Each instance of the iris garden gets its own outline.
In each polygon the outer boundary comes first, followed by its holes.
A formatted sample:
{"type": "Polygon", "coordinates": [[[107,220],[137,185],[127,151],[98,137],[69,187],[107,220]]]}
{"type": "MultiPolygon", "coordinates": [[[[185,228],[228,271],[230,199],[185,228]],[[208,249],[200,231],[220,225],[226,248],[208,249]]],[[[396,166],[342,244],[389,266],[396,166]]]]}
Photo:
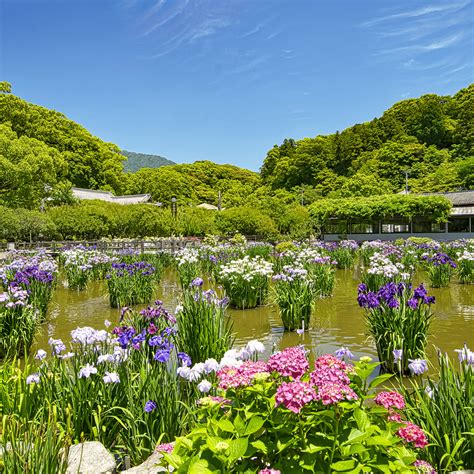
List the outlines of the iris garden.
{"type": "Polygon", "coordinates": [[[4,451],[0,467],[6,472],[15,472],[45,458],[58,473],[65,469],[60,451],[83,439],[100,441],[123,461],[139,464],[157,449],[164,453],[163,465],[184,472],[294,472],[439,472],[470,467],[474,455],[470,401],[474,395],[472,380],[474,356],[469,346],[459,347],[457,353],[428,358],[432,322],[438,317],[432,288],[474,284],[474,242],[462,241],[441,244],[432,240],[385,242],[294,242],[277,245],[251,244],[241,239],[226,245],[211,241],[197,248],[182,251],[174,257],[124,252],[107,255],[87,247],[66,248],[55,258],[40,252],[9,252],[1,266],[0,321],[0,405],[2,409],[1,444],[19,448],[4,451]],[[358,292],[352,295],[365,319],[367,344],[375,348],[379,360],[361,357],[357,360],[346,346],[331,354],[320,354],[317,344],[270,348],[255,339],[239,345],[229,310],[232,306],[245,313],[251,308],[270,304],[278,312],[283,330],[304,336],[314,321],[315,307],[332,298],[338,269],[344,269],[345,278],[359,278],[358,292]],[[60,285],[86,295],[94,281],[103,281],[104,295],[117,315],[100,328],[85,326],[73,330],[68,340],[50,337],[47,347],[31,350],[38,329],[47,324],[50,299],[60,285]],[[174,311],[155,298],[165,267],[176,274],[181,284],[174,311]],[[20,447],[26,442],[33,447],[26,453],[20,447]],[[45,441],[39,445],[34,441],[39,435],[45,441]]]}

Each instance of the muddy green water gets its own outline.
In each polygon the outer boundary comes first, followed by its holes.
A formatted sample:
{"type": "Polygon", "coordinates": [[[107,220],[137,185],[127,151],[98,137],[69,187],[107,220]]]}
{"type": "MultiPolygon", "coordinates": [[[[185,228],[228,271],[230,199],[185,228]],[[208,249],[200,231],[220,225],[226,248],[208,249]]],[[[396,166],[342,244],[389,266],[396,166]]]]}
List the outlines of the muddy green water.
{"type": "MultiPolygon", "coordinates": [[[[292,333],[284,332],[279,316],[277,307],[271,304],[249,310],[229,310],[233,320],[237,347],[252,339],[259,339],[264,343],[269,354],[273,347],[279,349],[302,343],[315,354],[332,353],[342,346],[348,347],[356,357],[367,355],[376,358],[375,347],[367,336],[363,311],[358,305],[356,300],[358,283],[360,279],[356,270],[338,270],[336,274],[336,282],[332,296],[318,301],[311,322],[309,330],[302,336],[292,333]]],[[[36,339],[34,350],[41,347],[45,348],[49,337],[60,338],[66,342],[70,340],[70,331],[79,326],[90,326],[96,328],[103,328],[105,319],[117,324],[119,311],[109,307],[105,281],[90,284],[87,290],[80,292],[67,289],[60,279],[50,305],[48,319],[41,328],[36,339]]],[[[436,297],[436,304],[432,307],[435,314],[428,345],[428,353],[431,359],[435,355],[435,346],[455,357],[454,349],[461,348],[465,342],[472,350],[474,346],[474,285],[463,285],[453,282],[448,288],[428,290],[436,297]]],[[[166,270],[156,293],[156,298],[162,299],[167,310],[173,311],[180,300],[180,288],[173,270],[166,270]]],[[[426,280],[421,273],[416,279],[416,283],[426,280]]]]}

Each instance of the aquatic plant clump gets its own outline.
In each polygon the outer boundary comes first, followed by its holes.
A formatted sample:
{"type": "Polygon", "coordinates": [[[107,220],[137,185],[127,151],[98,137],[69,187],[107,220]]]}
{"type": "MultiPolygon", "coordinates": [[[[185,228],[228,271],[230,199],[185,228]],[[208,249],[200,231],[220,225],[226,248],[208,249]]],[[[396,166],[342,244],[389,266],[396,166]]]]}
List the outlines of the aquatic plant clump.
{"type": "Polygon", "coordinates": [[[458,276],[461,283],[464,284],[470,284],[474,283],[474,249],[471,250],[465,249],[461,252],[457,253],[458,276]]]}
{"type": "Polygon", "coordinates": [[[55,284],[58,271],[58,264],[50,257],[41,252],[33,253],[13,252],[6,257],[8,263],[0,268],[0,279],[5,289],[10,285],[28,291],[28,301],[39,314],[39,319],[44,320],[46,316],[47,308],[50,301],[55,284]]]}
{"type": "Polygon", "coordinates": [[[409,418],[404,409],[404,398],[397,392],[376,395],[374,389],[388,377],[384,375],[375,378],[369,384],[368,377],[378,364],[370,364],[365,357],[353,366],[329,354],[319,357],[311,368],[304,349],[300,347],[291,347],[271,356],[267,362],[249,358],[248,347],[228,352],[221,361],[208,368],[208,362],[177,370],[188,383],[206,388],[194,411],[197,424],[186,436],[177,438],[171,451],[164,452],[164,457],[171,468],[189,472],[196,462],[220,472],[313,472],[338,472],[358,469],[370,472],[416,472],[415,463],[423,462],[427,441],[427,434],[409,418]]]}
{"type": "Polygon", "coordinates": [[[448,286],[453,276],[454,276],[457,265],[446,253],[438,252],[433,255],[426,254],[421,257],[425,262],[425,267],[430,279],[431,286],[435,288],[445,287],[448,286]]]}
{"type": "Polygon", "coordinates": [[[111,307],[123,307],[143,303],[147,303],[152,300],[155,286],[155,280],[154,276],[155,268],[150,264],[146,262],[135,262],[130,264],[122,263],[113,263],[110,273],[106,276],[111,307]]]}
{"type": "Polygon", "coordinates": [[[408,268],[399,261],[394,262],[385,254],[375,252],[369,259],[369,264],[367,269],[362,275],[362,281],[371,291],[376,291],[384,285],[391,282],[399,283],[400,282],[408,282],[411,280],[413,268],[408,268]]]}
{"type": "Polygon", "coordinates": [[[225,297],[220,299],[214,290],[206,290],[202,289],[203,282],[202,278],[195,278],[190,286],[190,290],[183,293],[182,303],[176,312],[176,316],[178,332],[178,343],[180,348],[189,355],[194,362],[201,362],[210,358],[220,358],[231,347],[233,340],[231,319],[225,314],[229,299],[225,297]]]}
{"type": "Polygon", "coordinates": [[[336,261],[337,268],[344,269],[351,268],[354,264],[355,259],[359,248],[359,244],[353,240],[340,240],[331,250],[331,254],[332,258],[336,261]]]}
{"type": "Polygon", "coordinates": [[[15,285],[11,284],[6,292],[0,293],[0,359],[17,357],[28,353],[31,346],[39,319],[39,315],[28,301],[28,292],[15,285]]]}
{"type": "MultiPolygon", "coordinates": [[[[67,436],[75,442],[85,440],[99,440],[109,449],[130,456],[134,464],[138,464],[150,455],[158,443],[170,441],[183,430],[186,411],[182,402],[189,402],[187,391],[181,387],[175,368],[184,364],[192,364],[188,355],[179,351],[175,343],[175,320],[163,307],[161,301],[139,312],[128,310],[123,312],[121,323],[111,331],[86,327],[77,328],[71,332],[71,344],[67,345],[60,339],[49,339],[49,347],[38,350],[34,362],[27,359],[22,370],[6,363],[0,367],[0,401],[4,417],[15,417],[25,425],[32,425],[46,413],[54,413],[61,422],[67,425],[67,436]]],[[[63,429],[58,423],[50,427],[58,436],[63,429]]]]}
{"type": "Polygon", "coordinates": [[[176,253],[175,257],[175,261],[179,279],[183,290],[187,290],[189,287],[192,281],[200,275],[201,267],[201,263],[199,251],[196,249],[190,248],[186,248],[176,253]]]}
{"type": "Polygon", "coordinates": [[[78,246],[71,249],[67,249],[61,253],[59,258],[63,265],[69,289],[80,290],[84,290],[89,281],[103,279],[109,270],[111,264],[115,259],[93,248],[78,246]]]}
{"type": "Polygon", "coordinates": [[[423,364],[417,361],[424,361],[426,344],[432,319],[431,305],[435,302],[435,297],[429,296],[423,284],[413,290],[411,284],[389,282],[375,292],[370,290],[365,283],[359,285],[357,300],[360,306],[366,310],[366,318],[368,330],[374,341],[382,369],[387,372],[419,375],[424,372],[423,364]]]}
{"type": "Polygon", "coordinates": [[[273,272],[271,263],[266,261],[260,257],[251,258],[246,256],[241,259],[233,260],[228,264],[222,265],[217,277],[219,283],[221,283],[230,301],[231,306],[241,309],[253,308],[264,303],[268,295],[270,278],[273,272]]]}
{"type": "Polygon", "coordinates": [[[285,329],[291,331],[300,328],[308,329],[312,310],[314,305],[314,301],[319,294],[317,285],[315,280],[309,275],[307,270],[303,268],[295,268],[288,266],[284,266],[282,272],[273,276],[274,288],[274,297],[279,309],[281,318],[285,329]]]}
{"type": "Polygon", "coordinates": [[[472,401],[474,397],[474,353],[466,345],[457,351],[459,361],[455,362],[446,354],[439,352],[437,360],[438,372],[435,376],[429,376],[423,380],[414,380],[410,386],[401,384],[403,396],[406,402],[406,412],[411,420],[430,434],[430,444],[426,451],[425,459],[441,472],[447,472],[468,469],[473,466],[474,452],[474,447],[472,435],[472,428],[474,424],[474,416],[472,408],[472,401]]]}

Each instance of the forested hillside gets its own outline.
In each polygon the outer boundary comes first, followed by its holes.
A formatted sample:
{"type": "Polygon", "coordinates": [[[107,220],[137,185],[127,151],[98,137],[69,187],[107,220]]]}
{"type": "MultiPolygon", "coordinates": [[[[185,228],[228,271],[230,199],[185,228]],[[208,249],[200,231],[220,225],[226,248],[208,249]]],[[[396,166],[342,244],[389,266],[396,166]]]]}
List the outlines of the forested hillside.
{"type": "Polygon", "coordinates": [[[261,169],[262,181],[273,189],[302,190],[311,201],[318,197],[339,197],[364,196],[399,192],[404,188],[405,180],[404,170],[409,172],[409,189],[414,192],[451,191],[458,189],[472,189],[474,185],[474,83],[451,97],[431,94],[397,103],[385,112],[381,117],[330,135],[299,140],[287,139],[279,146],[275,146],[268,152],[261,169]]]}
{"type": "MultiPolygon", "coordinates": [[[[397,103],[378,118],[331,135],[299,140],[288,139],[271,149],[264,160],[260,174],[231,165],[221,165],[206,161],[157,167],[144,167],[135,172],[123,172],[124,157],[116,145],[104,142],[62,114],[30,103],[12,94],[9,83],[0,83],[0,205],[15,208],[21,207],[34,210],[71,202],[70,186],[114,191],[118,194],[150,193],[153,200],[168,204],[172,196],[176,196],[181,208],[205,202],[217,205],[220,190],[223,207],[228,209],[233,222],[244,222],[247,216],[257,211],[273,220],[280,233],[300,227],[305,233],[308,225],[308,205],[320,199],[380,195],[400,192],[405,186],[405,170],[409,173],[410,191],[421,192],[449,191],[474,188],[474,84],[449,97],[431,94],[397,103]]],[[[141,165],[157,158],[128,152],[129,156],[141,158],[141,165]]]]}
{"type": "Polygon", "coordinates": [[[12,206],[35,207],[44,195],[46,187],[48,196],[71,185],[87,188],[99,188],[121,192],[122,162],[124,158],[116,145],[102,141],[88,132],[85,128],[70,120],[60,113],[28,102],[12,94],[10,84],[3,82],[0,86],[0,201],[12,206]]]}
{"type": "Polygon", "coordinates": [[[135,172],[142,168],[158,168],[162,166],[171,165],[175,165],[176,163],[163,157],[158,155],[139,153],[129,151],[125,150],[120,151],[126,158],[123,164],[124,166],[124,171],[129,172],[135,172]]]}

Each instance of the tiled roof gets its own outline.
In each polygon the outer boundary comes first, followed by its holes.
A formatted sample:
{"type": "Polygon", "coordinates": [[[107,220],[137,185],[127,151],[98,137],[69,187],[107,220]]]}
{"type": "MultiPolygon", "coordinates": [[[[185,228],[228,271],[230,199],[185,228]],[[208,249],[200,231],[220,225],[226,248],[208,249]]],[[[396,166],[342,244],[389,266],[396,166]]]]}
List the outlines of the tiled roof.
{"type": "Polygon", "coordinates": [[[443,196],[452,202],[453,206],[457,207],[458,206],[474,206],[474,190],[467,191],[450,192],[442,193],[431,193],[429,194],[443,196]]]}
{"type": "Polygon", "coordinates": [[[111,192],[98,190],[93,190],[81,188],[77,188],[73,187],[72,190],[73,194],[77,199],[88,200],[100,200],[108,202],[114,202],[120,204],[134,204],[149,202],[152,197],[148,194],[128,195],[122,196],[114,196],[111,192]]]}

